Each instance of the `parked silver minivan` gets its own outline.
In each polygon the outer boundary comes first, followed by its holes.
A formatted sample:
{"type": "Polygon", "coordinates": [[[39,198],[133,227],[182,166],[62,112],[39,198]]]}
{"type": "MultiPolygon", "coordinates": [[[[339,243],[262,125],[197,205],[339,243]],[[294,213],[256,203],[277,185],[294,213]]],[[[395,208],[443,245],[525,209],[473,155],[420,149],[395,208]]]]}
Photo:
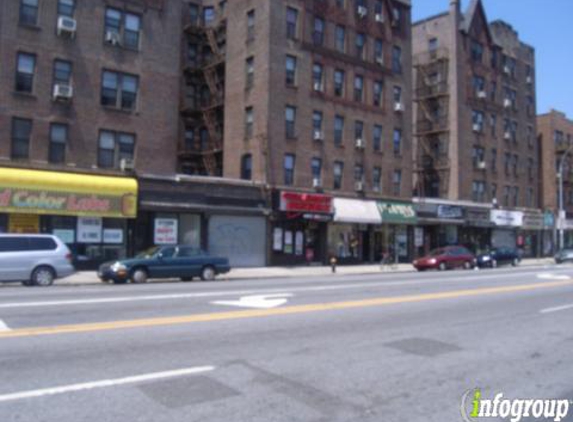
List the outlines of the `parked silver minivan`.
{"type": "Polygon", "coordinates": [[[58,237],[51,235],[21,234],[0,234],[0,282],[20,282],[28,286],[50,286],[56,278],[66,277],[74,273],[74,268],[72,264],[72,255],[66,245],[58,237]]]}

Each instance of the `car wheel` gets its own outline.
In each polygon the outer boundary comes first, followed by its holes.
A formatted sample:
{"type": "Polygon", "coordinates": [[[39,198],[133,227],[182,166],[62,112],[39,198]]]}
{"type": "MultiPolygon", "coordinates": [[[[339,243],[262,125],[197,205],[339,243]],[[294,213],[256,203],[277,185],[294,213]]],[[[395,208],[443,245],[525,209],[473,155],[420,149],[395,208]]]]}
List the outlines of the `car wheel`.
{"type": "Polygon", "coordinates": [[[493,259],[491,262],[491,267],[493,268],[497,268],[498,265],[497,260],[493,259]]]}
{"type": "Polygon", "coordinates": [[[512,262],[512,266],[516,267],[517,266],[519,265],[519,260],[518,258],[514,258],[512,262]]]}
{"type": "Polygon", "coordinates": [[[468,270],[472,268],[472,266],[471,262],[467,261],[463,264],[464,269],[468,270]]]}
{"type": "Polygon", "coordinates": [[[50,267],[46,266],[40,266],[35,269],[32,273],[31,279],[30,281],[31,285],[40,286],[44,287],[49,286],[53,284],[55,278],[55,274],[54,270],[50,267]]]}
{"type": "Polygon", "coordinates": [[[447,268],[445,263],[443,262],[441,262],[438,267],[439,270],[441,271],[445,271],[447,268]]]}
{"type": "Polygon", "coordinates": [[[146,270],[142,268],[136,268],[133,272],[131,276],[131,281],[134,283],[140,284],[142,283],[146,283],[148,278],[148,275],[146,270]]]}
{"type": "Polygon", "coordinates": [[[215,269],[211,266],[207,266],[203,268],[201,274],[201,279],[205,281],[210,281],[214,279],[215,277],[215,269]]]}

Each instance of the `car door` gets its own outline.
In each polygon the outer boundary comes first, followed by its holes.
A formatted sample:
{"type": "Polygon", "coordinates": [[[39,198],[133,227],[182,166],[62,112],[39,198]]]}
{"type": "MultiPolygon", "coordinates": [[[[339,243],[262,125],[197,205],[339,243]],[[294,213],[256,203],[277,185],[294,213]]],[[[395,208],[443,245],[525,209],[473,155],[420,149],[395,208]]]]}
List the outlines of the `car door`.
{"type": "Polygon", "coordinates": [[[26,237],[7,236],[0,238],[0,281],[16,281],[28,279],[23,270],[29,267],[25,264],[28,246],[26,237]]]}
{"type": "Polygon", "coordinates": [[[202,267],[201,256],[199,249],[189,246],[183,246],[179,248],[178,259],[178,269],[180,276],[178,277],[189,278],[199,276],[202,267]]]}
{"type": "Polygon", "coordinates": [[[457,258],[455,249],[451,248],[453,249],[448,249],[444,252],[445,256],[446,266],[449,268],[456,268],[458,264],[457,263],[457,258]]]}
{"type": "Polygon", "coordinates": [[[176,254],[176,247],[165,247],[160,249],[158,253],[148,260],[147,265],[149,272],[150,278],[161,278],[178,277],[171,274],[174,272],[173,267],[175,266],[174,257],[176,254]]]}

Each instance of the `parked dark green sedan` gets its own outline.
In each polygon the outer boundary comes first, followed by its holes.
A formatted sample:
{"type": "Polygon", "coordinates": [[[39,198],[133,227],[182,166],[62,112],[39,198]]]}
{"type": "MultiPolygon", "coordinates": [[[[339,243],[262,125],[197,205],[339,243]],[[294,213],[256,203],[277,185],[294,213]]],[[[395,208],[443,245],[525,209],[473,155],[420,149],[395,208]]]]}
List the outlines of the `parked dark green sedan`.
{"type": "Polygon", "coordinates": [[[185,281],[189,281],[198,276],[203,280],[213,280],[217,274],[230,272],[230,266],[227,258],[212,256],[199,249],[184,245],[172,246],[152,247],[133,258],[104,263],[99,267],[98,276],[103,282],[125,283],[129,281],[136,283],[144,283],[149,279],[179,278],[185,281]]]}

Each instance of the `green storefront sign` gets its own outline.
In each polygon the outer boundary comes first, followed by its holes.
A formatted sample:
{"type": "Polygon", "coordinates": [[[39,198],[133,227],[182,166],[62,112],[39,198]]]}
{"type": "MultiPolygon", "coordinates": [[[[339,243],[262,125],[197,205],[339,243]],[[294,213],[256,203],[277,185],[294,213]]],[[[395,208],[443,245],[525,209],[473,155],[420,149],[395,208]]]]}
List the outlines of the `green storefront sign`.
{"type": "Polygon", "coordinates": [[[399,224],[417,224],[417,217],[412,203],[393,201],[378,201],[377,206],[382,218],[382,223],[399,224]]]}

